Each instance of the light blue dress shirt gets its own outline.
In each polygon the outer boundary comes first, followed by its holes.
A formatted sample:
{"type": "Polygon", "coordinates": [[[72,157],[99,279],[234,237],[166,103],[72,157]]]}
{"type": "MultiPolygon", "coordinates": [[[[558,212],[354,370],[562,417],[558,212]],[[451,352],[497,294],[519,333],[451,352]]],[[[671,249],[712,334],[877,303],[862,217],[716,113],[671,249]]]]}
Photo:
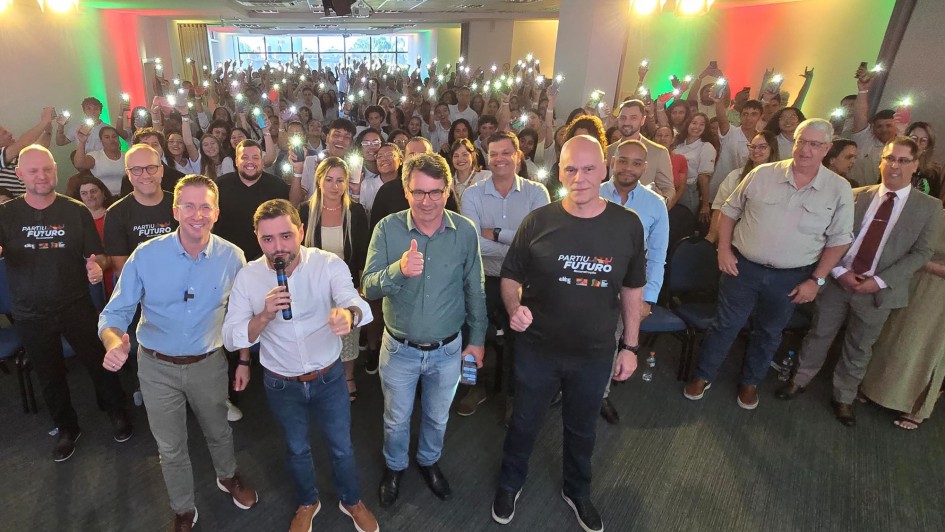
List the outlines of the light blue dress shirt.
{"type": "Polygon", "coordinates": [[[143,347],[171,356],[190,356],[210,352],[222,346],[222,327],[228,298],[237,273],[245,264],[244,254],[238,247],[216,235],[210,235],[209,243],[196,260],[189,256],[180,243],[177,230],[142,244],[130,255],[122,271],[112,297],[101,314],[99,320],[99,333],[110,326],[125,331],[132,320],[139,302],[143,308],[137,330],[137,340],[143,347]]]}
{"type": "Polygon", "coordinates": [[[664,277],[664,270],[669,238],[669,226],[668,213],[663,198],[648,188],[639,184],[628,194],[628,200],[624,203],[611,178],[600,186],[600,194],[602,198],[632,210],[637,213],[644,227],[644,241],[646,248],[646,272],[647,282],[643,289],[643,300],[652,304],[657,301],[664,277]]]}

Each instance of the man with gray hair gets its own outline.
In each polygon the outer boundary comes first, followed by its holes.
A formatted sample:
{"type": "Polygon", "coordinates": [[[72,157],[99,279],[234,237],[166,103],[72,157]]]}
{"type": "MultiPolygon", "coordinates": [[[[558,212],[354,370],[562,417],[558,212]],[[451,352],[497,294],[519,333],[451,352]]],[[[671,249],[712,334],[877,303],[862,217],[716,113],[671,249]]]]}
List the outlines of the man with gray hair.
{"type": "Polygon", "coordinates": [[[853,239],[853,196],[846,180],[820,164],[831,144],[833,128],[825,119],[809,119],[798,125],[791,159],[761,165],[748,174],[722,207],[719,227],[718,260],[721,276],[716,317],[706,332],[696,374],[685,387],[683,395],[690,400],[699,400],[710,386],[738,333],[752,316],[752,328],[744,360],[737,398],[739,407],[750,410],[758,406],[757,386],[762,382],[796,304],[812,302],[832,269],[845,254],[853,239]]]}
{"type": "Polygon", "coordinates": [[[408,464],[411,416],[418,381],[422,383],[422,417],[416,462],[432,492],[443,501],[449,499],[452,493],[447,481],[438,467],[451,405],[460,376],[462,358],[470,354],[481,368],[487,324],[483,272],[479,246],[479,235],[472,221],[445,209],[451,183],[450,170],[444,158],[436,154],[420,154],[408,159],[403,165],[402,178],[409,209],[387,216],[377,224],[370,244],[361,288],[368,299],[383,299],[383,312],[386,324],[380,351],[379,369],[384,401],[384,452],[386,468],[379,490],[380,507],[390,507],[397,499],[401,477],[408,464]],[[470,328],[468,342],[464,342],[461,331],[465,324],[470,328]]]}

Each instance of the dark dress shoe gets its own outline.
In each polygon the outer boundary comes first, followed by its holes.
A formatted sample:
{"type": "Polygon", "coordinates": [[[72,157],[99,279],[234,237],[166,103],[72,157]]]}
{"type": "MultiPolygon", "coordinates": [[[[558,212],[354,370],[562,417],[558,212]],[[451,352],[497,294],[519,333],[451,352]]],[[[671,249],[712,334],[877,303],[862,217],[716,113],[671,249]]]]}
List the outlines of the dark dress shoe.
{"type": "Polygon", "coordinates": [[[841,403],[832,399],[831,403],[836,417],[843,425],[851,427],[856,425],[856,419],[852,404],[841,403]]]}
{"type": "Polygon", "coordinates": [[[792,379],[776,390],[775,395],[777,399],[788,400],[793,399],[798,395],[804,392],[806,388],[799,385],[792,379]]]}
{"type": "Polygon", "coordinates": [[[619,423],[619,414],[613,405],[609,400],[609,398],[604,398],[601,404],[600,414],[606,422],[612,425],[615,425],[619,423]]]}
{"type": "Polygon", "coordinates": [[[441,500],[449,500],[452,496],[452,492],[447,480],[436,463],[429,466],[419,466],[420,471],[431,491],[441,500]]]}
{"type": "Polygon", "coordinates": [[[55,462],[63,462],[71,458],[75,451],[76,442],[81,435],[81,429],[77,429],[74,431],[64,430],[60,430],[58,440],[53,453],[55,462]]]}
{"type": "Polygon", "coordinates": [[[397,471],[385,467],[385,471],[379,487],[379,503],[382,508],[387,508],[393,505],[399,494],[399,485],[403,474],[403,470],[397,471]]]}
{"type": "Polygon", "coordinates": [[[114,441],[121,443],[128,441],[134,433],[131,421],[127,413],[123,408],[110,413],[110,417],[114,428],[114,441]]]}

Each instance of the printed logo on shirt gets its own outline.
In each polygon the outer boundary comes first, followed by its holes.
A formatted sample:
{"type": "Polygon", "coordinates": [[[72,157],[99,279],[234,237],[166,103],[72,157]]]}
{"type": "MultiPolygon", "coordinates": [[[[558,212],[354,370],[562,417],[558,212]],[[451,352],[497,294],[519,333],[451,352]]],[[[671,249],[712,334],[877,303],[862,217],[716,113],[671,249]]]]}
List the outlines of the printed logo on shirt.
{"type": "Polygon", "coordinates": [[[21,228],[22,232],[26,233],[26,238],[37,240],[50,240],[56,237],[65,236],[65,224],[61,225],[41,225],[25,226],[21,228]]]}
{"type": "Polygon", "coordinates": [[[166,222],[154,224],[155,223],[136,225],[131,228],[139,237],[150,238],[172,232],[172,230],[170,222],[166,222]]]}
{"type": "Polygon", "coordinates": [[[563,276],[558,279],[559,281],[570,285],[572,283],[572,279],[569,277],[563,276]]]}
{"type": "Polygon", "coordinates": [[[563,269],[576,273],[594,275],[601,273],[608,273],[612,271],[612,257],[606,258],[575,255],[559,255],[558,260],[563,263],[563,269]]]}

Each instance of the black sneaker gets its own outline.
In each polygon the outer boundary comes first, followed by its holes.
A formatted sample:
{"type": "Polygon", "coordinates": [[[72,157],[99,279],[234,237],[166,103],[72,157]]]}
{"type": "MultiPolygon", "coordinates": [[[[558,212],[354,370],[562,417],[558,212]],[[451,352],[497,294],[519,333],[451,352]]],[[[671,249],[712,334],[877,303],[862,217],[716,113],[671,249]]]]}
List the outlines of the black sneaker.
{"type": "Polygon", "coordinates": [[[81,430],[79,429],[73,432],[68,430],[60,430],[58,440],[54,448],[54,462],[63,462],[71,458],[75,451],[76,442],[81,435],[81,430]]]}
{"type": "Polygon", "coordinates": [[[377,350],[368,349],[365,358],[364,366],[364,370],[369,374],[373,375],[378,373],[379,359],[379,354],[377,350]]]}
{"type": "Polygon", "coordinates": [[[132,436],[134,432],[132,424],[128,415],[124,409],[120,409],[112,412],[109,414],[114,428],[114,434],[113,436],[115,441],[121,443],[128,441],[132,436]]]}
{"type": "Polygon", "coordinates": [[[577,498],[573,499],[569,497],[562,491],[561,495],[574,512],[582,529],[587,532],[603,532],[603,525],[600,515],[594,506],[589,497],[577,498]]]}
{"type": "Polygon", "coordinates": [[[492,516],[495,521],[500,524],[507,524],[511,522],[514,516],[515,506],[518,499],[522,491],[511,492],[498,487],[492,507],[492,516]]]}

